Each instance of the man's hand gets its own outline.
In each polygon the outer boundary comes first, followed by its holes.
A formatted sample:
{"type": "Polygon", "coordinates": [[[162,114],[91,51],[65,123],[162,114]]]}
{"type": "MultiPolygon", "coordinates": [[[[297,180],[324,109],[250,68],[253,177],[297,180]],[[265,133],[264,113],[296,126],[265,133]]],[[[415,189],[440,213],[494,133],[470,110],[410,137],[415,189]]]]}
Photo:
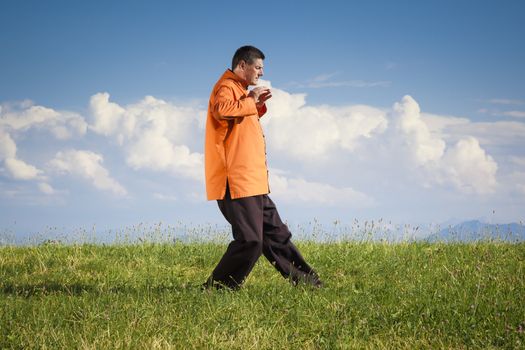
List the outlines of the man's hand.
{"type": "Polygon", "coordinates": [[[266,87],[257,87],[250,91],[248,95],[249,97],[253,97],[255,100],[257,108],[259,108],[263,106],[266,101],[272,97],[270,89],[266,87]]]}

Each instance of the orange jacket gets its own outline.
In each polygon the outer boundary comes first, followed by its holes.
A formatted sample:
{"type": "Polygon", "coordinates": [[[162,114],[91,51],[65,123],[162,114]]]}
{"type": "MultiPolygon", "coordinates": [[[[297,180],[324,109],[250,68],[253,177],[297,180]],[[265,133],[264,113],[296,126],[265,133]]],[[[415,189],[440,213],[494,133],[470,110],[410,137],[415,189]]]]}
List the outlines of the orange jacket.
{"type": "Polygon", "coordinates": [[[269,193],[268,176],[264,136],[259,119],[266,111],[266,106],[257,109],[254,98],[248,96],[247,87],[243,85],[242,81],[232,70],[227,70],[215,85],[210,97],[207,116],[205,143],[205,170],[207,197],[208,200],[224,199],[227,180],[232,199],[269,193]]]}

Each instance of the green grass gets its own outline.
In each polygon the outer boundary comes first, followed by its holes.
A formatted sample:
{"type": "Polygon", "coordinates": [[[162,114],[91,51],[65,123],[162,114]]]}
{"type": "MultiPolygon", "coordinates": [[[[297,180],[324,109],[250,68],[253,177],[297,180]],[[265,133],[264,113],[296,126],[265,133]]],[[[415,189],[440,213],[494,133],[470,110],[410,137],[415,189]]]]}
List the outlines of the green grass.
{"type": "Polygon", "coordinates": [[[134,349],[266,349],[409,348],[524,348],[525,341],[525,244],[493,243],[488,242],[443,244],[413,243],[392,244],[373,242],[314,243],[300,242],[298,246],[306,258],[318,271],[326,283],[325,288],[318,290],[304,286],[292,287],[262,257],[243,288],[237,292],[220,291],[202,292],[200,287],[224,251],[225,245],[214,243],[80,245],[0,246],[0,348],[27,349],[134,349]]]}

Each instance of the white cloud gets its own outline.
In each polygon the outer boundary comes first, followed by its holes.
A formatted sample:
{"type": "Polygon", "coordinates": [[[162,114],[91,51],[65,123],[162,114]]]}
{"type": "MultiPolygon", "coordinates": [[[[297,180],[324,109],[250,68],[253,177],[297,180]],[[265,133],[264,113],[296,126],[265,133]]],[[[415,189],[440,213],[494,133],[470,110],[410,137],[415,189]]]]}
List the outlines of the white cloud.
{"type": "Polygon", "coordinates": [[[22,180],[30,180],[39,178],[42,173],[42,171],[31,165],[24,162],[24,161],[14,158],[6,158],[4,161],[5,166],[10,175],[15,179],[22,180]]]}
{"type": "MultiPolygon", "coordinates": [[[[525,170],[521,152],[525,125],[522,120],[487,122],[474,122],[470,119],[422,112],[416,100],[408,95],[389,108],[360,105],[309,105],[305,94],[294,94],[273,87],[273,97],[268,104],[268,114],[261,119],[265,131],[270,165],[285,166],[287,171],[301,174],[290,176],[278,171],[270,173],[272,195],[282,201],[292,201],[300,206],[312,203],[333,209],[351,208],[367,208],[366,213],[382,210],[402,212],[417,208],[422,198],[429,198],[428,208],[441,208],[452,197],[466,202],[470,200],[479,208],[484,204],[475,195],[492,195],[487,198],[505,202],[504,196],[510,196],[519,203],[525,190],[525,170]],[[399,208],[393,203],[400,197],[399,208]]],[[[117,146],[129,169],[155,171],[199,181],[203,180],[203,156],[201,152],[206,111],[201,104],[173,103],[149,96],[129,105],[120,105],[111,100],[109,94],[101,93],[91,96],[89,131],[81,144],[90,144],[94,139],[102,149],[109,150],[107,143],[117,146]]],[[[84,135],[86,124],[78,113],[58,111],[26,102],[15,107],[3,105],[0,111],[0,174],[17,179],[35,181],[34,185],[5,183],[5,193],[14,198],[25,198],[30,191],[35,191],[41,200],[50,202],[62,198],[56,194],[69,191],[52,188],[50,176],[59,173],[72,175],[86,180],[98,189],[125,196],[127,189],[110,175],[111,163],[104,163],[101,155],[85,149],[56,152],[64,147],[62,142],[49,142],[41,153],[33,139],[23,134],[31,128],[51,133],[58,139],[68,138],[67,147],[79,148],[78,138],[70,136],[84,135]],[[53,146],[57,155],[48,163],[43,157],[53,146]],[[10,187],[25,186],[24,195],[9,191],[10,187]],[[20,159],[19,155],[30,154],[34,166],[20,159]],[[46,173],[38,168],[47,162],[46,173]]],[[[186,201],[205,202],[204,185],[176,181],[173,190],[177,197],[159,191],[159,186],[149,184],[151,174],[146,171],[136,175],[142,178],[132,183],[147,187],[153,198],[180,203],[186,201]]],[[[331,82],[332,75],[315,77],[318,82],[331,82]]]]}
{"type": "Polygon", "coordinates": [[[68,139],[77,136],[81,136],[85,134],[87,129],[87,125],[82,116],[77,113],[68,111],[57,111],[53,109],[36,105],[31,105],[29,101],[14,105],[4,105],[1,111],[0,122],[0,126],[8,130],[17,131],[25,131],[31,128],[43,129],[49,131],[58,139],[68,139]]]}
{"type": "MultiPolygon", "coordinates": [[[[59,205],[63,206],[67,204],[61,196],[56,195],[60,193],[57,190],[52,193],[44,193],[41,188],[40,183],[36,186],[32,183],[25,182],[7,183],[0,181],[0,203],[2,200],[4,205],[13,203],[23,204],[24,208],[20,209],[18,217],[21,223],[32,223],[41,211],[39,208],[59,205]]],[[[2,212],[0,214],[5,214],[2,218],[2,224],[6,225],[8,221],[18,221],[14,215],[13,216],[14,211],[7,211],[6,213],[2,212]]],[[[57,211],[57,216],[52,220],[58,223],[62,221],[61,211],[57,211]]],[[[52,214],[46,215],[47,218],[51,218],[52,214]]]]}
{"type": "MultiPolygon", "coordinates": [[[[431,133],[429,127],[421,115],[419,105],[411,96],[405,96],[400,103],[393,104],[393,117],[406,145],[418,164],[424,167],[426,180],[424,182],[430,186],[433,182],[441,184],[452,184],[462,192],[484,194],[493,192],[497,184],[496,178],[497,164],[481,147],[478,140],[471,136],[464,136],[452,147],[447,147],[445,140],[435,133],[431,133]]],[[[425,118],[433,123],[435,128],[441,128],[452,125],[464,125],[465,121],[460,118],[454,118],[445,122],[443,117],[439,118],[433,117],[425,118]]]]}
{"type": "Polygon", "coordinates": [[[127,164],[134,169],[146,169],[160,171],[166,171],[181,176],[198,180],[203,180],[203,154],[191,151],[187,143],[193,141],[196,134],[200,133],[199,118],[205,118],[205,112],[194,107],[179,107],[151,96],[147,96],[137,103],[123,107],[113,102],[110,102],[108,93],[99,93],[91,97],[90,105],[94,121],[91,129],[97,133],[115,138],[125,151],[127,164]]]}
{"type": "Polygon", "coordinates": [[[45,194],[50,195],[55,193],[55,191],[53,188],[53,187],[46,183],[42,182],[38,184],[38,187],[41,192],[45,194]]]}
{"type": "Polygon", "coordinates": [[[494,104],[511,105],[520,105],[525,104],[525,102],[521,100],[513,99],[508,99],[494,98],[496,99],[491,99],[487,102],[494,104]]]}
{"type": "MultiPolygon", "coordinates": [[[[496,117],[501,117],[503,116],[515,118],[521,118],[519,119],[525,118],[525,111],[521,110],[513,110],[503,111],[496,109],[479,108],[477,112],[479,113],[486,114],[496,117]]],[[[513,105],[520,105],[524,104],[523,102],[510,100],[506,103],[502,103],[500,104],[513,105]]]]}
{"type": "Polygon", "coordinates": [[[523,143],[525,132],[525,123],[514,121],[497,121],[495,122],[476,122],[460,123],[447,126],[446,131],[454,139],[458,140],[466,135],[472,136],[479,140],[480,144],[487,146],[490,145],[496,145],[500,146],[507,145],[519,145],[523,143]]]}
{"type": "MultiPolygon", "coordinates": [[[[263,117],[262,121],[273,148],[306,161],[316,157],[323,157],[339,149],[351,150],[355,149],[361,140],[383,132],[388,125],[384,111],[370,106],[359,105],[344,107],[318,106],[306,106],[305,94],[291,94],[279,89],[272,88],[273,98],[268,102],[269,110],[267,116],[263,117]]],[[[260,85],[269,85],[266,81],[260,85]]]]}
{"type": "Polygon", "coordinates": [[[459,125],[464,125],[472,122],[467,118],[461,117],[439,115],[428,113],[421,112],[421,118],[424,122],[428,128],[431,133],[441,136],[448,137],[448,129],[452,128],[459,125]]]}
{"type": "Polygon", "coordinates": [[[373,206],[375,203],[374,199],[363,193],[355,190],[349,187],[345,187],[339,188],[323,183],[306,181],[302,178],[288,178],[279,174],[282,171],[274,170],[270,173],[270,186],[273,196],[283,201],[294,202],[299,201],[317,205],[321,204],[326,205],[343,205],[355,208],[364,208],[373,206]]]}
{"type": "Polygon", "coordinates": [[[135,169],[141,169],[164,170],[193,179],[203,179],[203,155],[199,153],[191,153],[190,149],[184,145],[175,146],[166,137],[153,133],[144,133],[136,142],[131,144],[128,149],[127,161],[128,165],[135,169]]]}
{"type": "Polygon", "coordinates": [[[468,137],[457,142],[455,146],[448,150],[443,160],[447,180],[452,182],[462,191],[482,194],[491,193],[495,190],[497,185],[496,174],[498,168],[497,164],[491,156],[487,154],[480,146],[478,140],[472,137],[468,137]]]}
{"type": "Polygon", "coordinates": [[[335,76],[336,76],[342,73],[340,72],[335,72],[333,73],[329,73],[321,74],[311,79],[311,81],[320,82],[328,81],[335,76]]]}
{"type": "MultiPolygon", "coordinates": [[[[496,179],[497,163],[480,145],[479,140],[465,133],[461,134],[452,145],[448,145],[445,139],[452,128],[471,127],[472,123],[468,119],[428,114],[422,114],[418,103],[410,96],[404,96],[400,102],[395,103],[390,111],[362,105],[337,107],[325,106],[307,106],[305,94],[291,94],[279,89],[272,88],[273,97],[268,104],[270,112],[263,119],[270,146],[281,153],[286,154],[303,162],[314,162],[317,158],[327,156],[344,159],[346,154],[352,154],[359,150],[359,156],[374,159],[383,159],[385,155],[376,152],[388,152],[390,157],[398,157],[398,165],[404,167],[406,172],[415,173],[422,186],[451,185],[462,192],[484,194],[493,192],[497,183],[496,179]],[[357,148],[368,139],[372,139],[380,147],[357,148]]],[[[261,85],[271,86],[270,82],[261,82],[261,85]]],[[[504,127],[505,132],[509,132],[509,128],[504,127]]],[[[296,181],[296,186],[300,185],[300,181],[296,181]]]]}
{"type": "Polygon", "coordinates": [[[12,158],[16,157],[16,153],[17,149],[16,144],[9,134],[6,132],[0,127],[0,161],[1,161],[7,158],[12,158]]]}
{"type": "Polygon", "coordinates": [[[320,88],[347,87],[365,88],[366,87],[387,87],[391,85],[391,81],[375,81],[353,80],[334,81],[331,79],[341,73],[337,72],[335,73],[321,74],[303,83],[293,82],[291,85],[298,88],[311,88],[315,89],[320,88]]]}
{"type": "Polygon", "coordinates": [[[114,194],[123,196],[127,194],[126,189],[114,179],[109,174],[108,170],[101,165],[103,163],[103,159],[102,155],[89,151],[74,149],[62,152],[58,152],[53,160],[51,160],[49,164],[51,168],[59,173],[71,174],[85,179],[91,182],[96,188],[107,191],[113,192],[114,194]]]}
{"type": "Polygon", "coordinates": [[[16,144],[9,134],[0,128],[0,162],[3,162],[8,175],[17,180],[33,180],[42,177],[43,172],[34,166],[26,163],[16,157],[17,149],[16,144]]]}
{"type": "Polygon", "coordinates": [[[0,161],[3,161],[5,169],[10,176],[18,180],[27,180],[44,179],[43,171],[23,160],[17,158],[17,146],[11,135],[15,135],[25,132],[31,128],[46,130],[50,132],[58,139],[68,139],[76,135],[84,135],[86,131],[87,125],[82,117],[77,113],[65,111],[56,111],[52,109],[41,106],[34,106],[31,101],[22,101],[24,102],[13,104],[4,104],[0,110],[0,161]]]}
{"type": "Polygon", "coordinates": [[[313,81],[303,84],[298,85],[298,87],[305,88],[305,87],[310,88],[323,88],[344,87],[355,87],[359,88],[368,87],[387,87],[391,85],[391,81],[374,81],[352,80],[345,81],[313,81]]]}
{"type": "Polygon", "coordinates": [[[444,141],[438,137],[431,134],[429,128],[426,123],[422,120],[419,105],[412,97],[407,95],[403,97],[402,101],[394,104],[393,109],[393,117],[397,128],[404,137],[404,141],[408,147],[418,163],[423,164],[430,162],[439,160],[443,156],[446,145],[444,141]]]}
{"type": "Polygon", "coordinates": [[[519,111],[516,110],[512,111],[507,111],[502,113],[503,115],[518,118],[525,118],[525,111],[519,111]]]}
{"type": "Polygon", "coordinates": [[[169,195],[160,193],[155,193],[153,194],[154,198],[164,201],[177,201],[178,199],[177,197],[173,195],[169,195]]]}
{"type": "Polygon", "coordinates": [[[125,135],[129,136],[132,131],[133,126],[130,122],[126,123],[123,122],[125,111],[125,109],[115,103],[109,101],[110,95],[105,92],[103,93],[98,93],[92,96],[90,100],[90,106],[94,121],[93,125],[90,126],[94,132],[107,136],[112,135],[116,133],[122,137],[125,135]]]}

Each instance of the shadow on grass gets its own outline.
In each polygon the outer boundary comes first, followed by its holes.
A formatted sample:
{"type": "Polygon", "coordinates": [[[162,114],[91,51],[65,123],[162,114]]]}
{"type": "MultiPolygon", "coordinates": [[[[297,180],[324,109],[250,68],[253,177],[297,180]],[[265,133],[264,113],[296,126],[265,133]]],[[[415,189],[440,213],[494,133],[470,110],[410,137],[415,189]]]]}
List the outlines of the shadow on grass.
{"type": "Polygon", "coordinates": [[[178,285],[137,286],[131,286],[123,285],[106,288],[88,284],[79,283],[65,284],[54,282],[46,282],[48,283],[28,284],[16,284],[8,283],[0,286],[0,293],[14,296],[25,297],[39,296],[57,294],[63,294],[75,296],[88,294],[97,295],[112,293],[113,294],[134,294],[153,293],[157,294],[170,293],[178,293],[193,290],[198,290],[201,285],[190,285],[186,284],[178,285]]]}

